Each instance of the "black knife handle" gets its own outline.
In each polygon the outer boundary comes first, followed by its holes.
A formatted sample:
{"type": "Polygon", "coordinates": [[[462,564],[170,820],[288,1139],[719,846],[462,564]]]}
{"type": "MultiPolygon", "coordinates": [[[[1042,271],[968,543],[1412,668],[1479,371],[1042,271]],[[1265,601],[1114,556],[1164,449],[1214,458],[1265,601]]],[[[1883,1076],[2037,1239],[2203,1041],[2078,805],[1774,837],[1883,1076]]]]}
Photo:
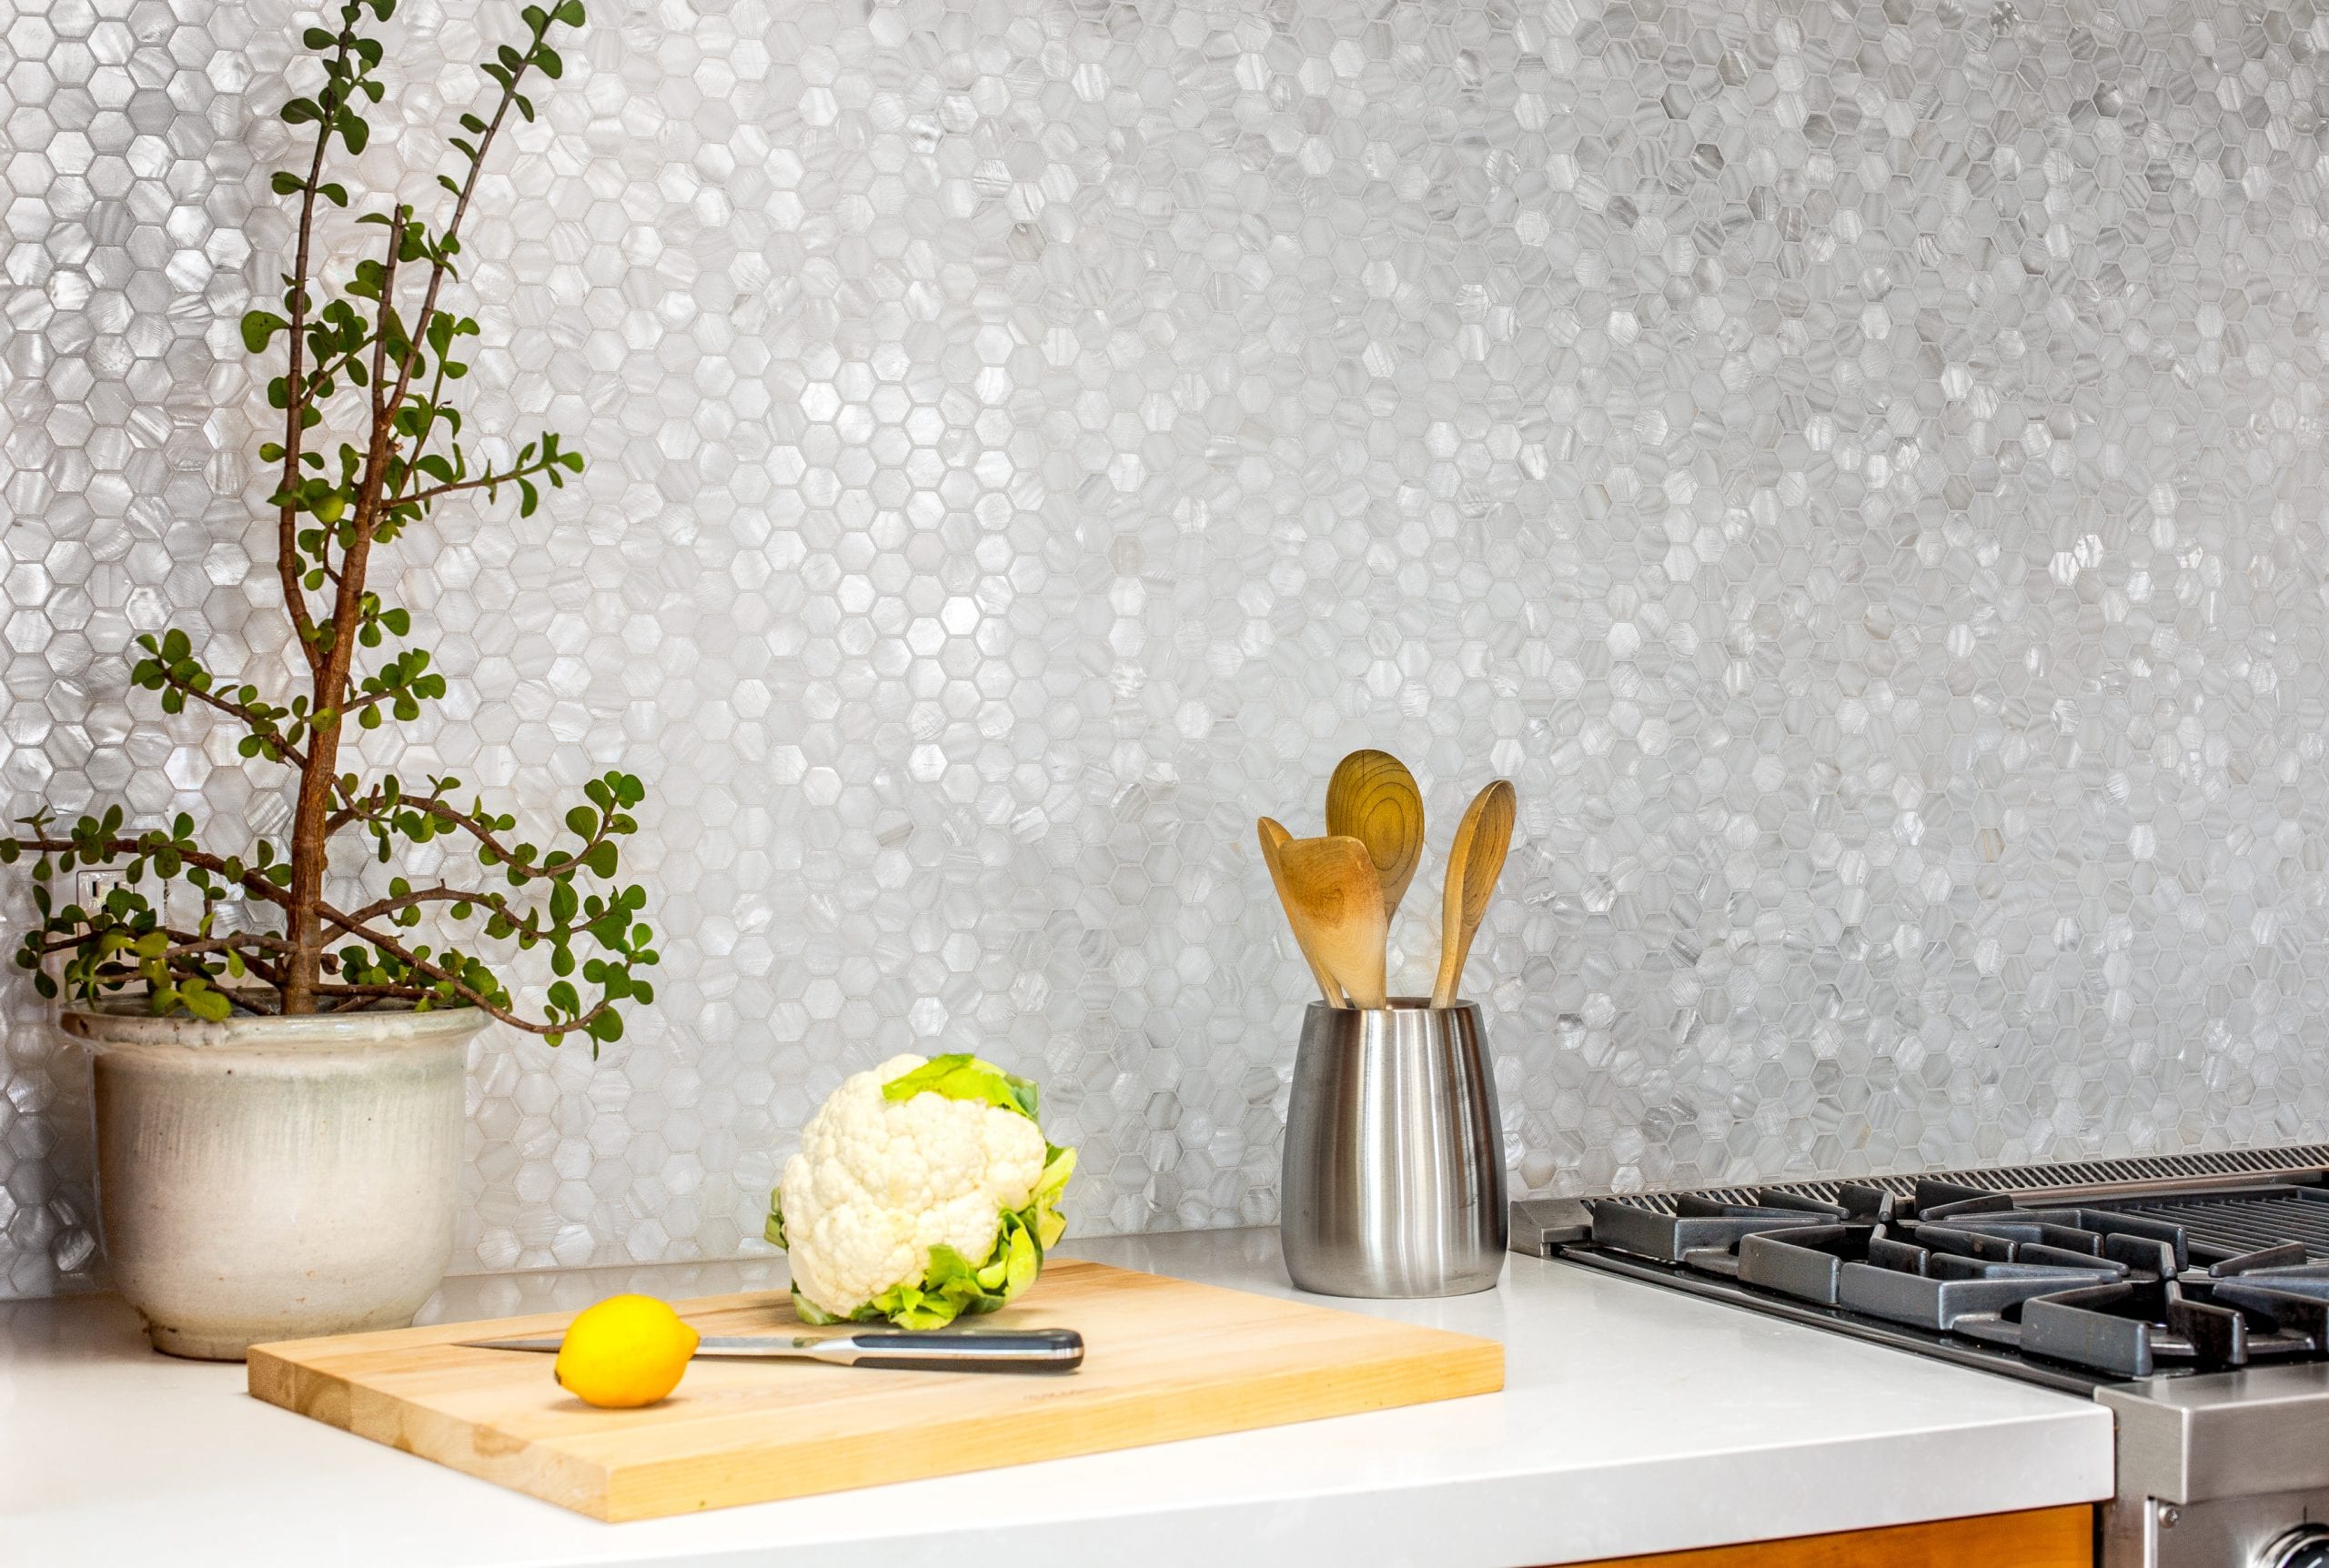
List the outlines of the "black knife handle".
{"type": "Polygon", "coordinates": [[[861,1332],[849,1336],[855,1350],[852,1365],[898,1370],[963,1372],[1073,1372],[1084,1359],[1084,1342],[1077,1332],[1054,1328],[1001,1331],[923,1332],[913,1331],[861,1332]]]}

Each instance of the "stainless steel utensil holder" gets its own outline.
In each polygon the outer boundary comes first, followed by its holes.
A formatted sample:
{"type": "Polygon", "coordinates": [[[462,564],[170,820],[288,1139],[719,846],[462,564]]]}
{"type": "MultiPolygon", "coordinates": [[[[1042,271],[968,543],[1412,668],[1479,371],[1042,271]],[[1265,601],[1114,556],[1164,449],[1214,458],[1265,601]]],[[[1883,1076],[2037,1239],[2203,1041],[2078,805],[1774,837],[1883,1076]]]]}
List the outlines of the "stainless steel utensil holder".
{"type": "Polygon", "coordinates": [[[1341,1009],[1313,1002],[1305,1016],[1294,1075],[1283,1153],[1281,1231],[1285,1265],[1296,1287],[1319,1293],[1362,1298],[1429,1297],[1469,1293],[1495,1287],[1503,1267],[1508,1234],[1507,1181],[1497,1092],[1477,1006],[1467,1001],[1439,1010],[1423,998],[1393,998],[1387,1010],[1341,1009]]]}

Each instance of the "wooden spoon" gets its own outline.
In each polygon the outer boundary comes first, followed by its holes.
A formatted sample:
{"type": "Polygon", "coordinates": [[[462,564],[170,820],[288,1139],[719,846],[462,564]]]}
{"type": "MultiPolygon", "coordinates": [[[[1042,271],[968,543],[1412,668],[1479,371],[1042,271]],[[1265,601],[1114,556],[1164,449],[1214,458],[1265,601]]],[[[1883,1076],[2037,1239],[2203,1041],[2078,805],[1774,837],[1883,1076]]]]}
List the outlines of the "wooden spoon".
{"type": "Polygon", "coordinates": [[[1312,950],[1305,935],[1303,922],[1296,917],[1287,894],[1285,875],[1278,855],[1279,849],[1292,839],[1288,830],[1274,819],[1265,816],[1256,819],[1261,852],[1305,960],[1329,1006],[1340,1008],[1347,1005],[1336,980],[1312,950]]]}
{"type": "Polygon", "coordinates": [[[1331,775],[1326,799],[1326,833],[1356,837],[1366,845],[1381,886],[1386,929],[1419,864],[1425,843],[1425,819],[1422,796],[1409,769],[1395,757],[1379,749],[1360,749],[1344,758],[1331,775]]]}
{"type": "Polygon", "coordinates": [[[1315,956],[1357,1008],[1386,1008],[1386,926],[1379,882],[1365,845],[1354,836],[1329,836],[1316,839],[1290,839],[1275,850],[1283,875],[1281,889],[1289,917],[1306,952],[1315,956]]]}
{"type": "Polygon", "coordinates": [[[1513,785],[1500,779],[1483,789],[1467,809],[1451,847],[1443,895],[1443,948],[1432,997],[1432,1007],[1445,1010],[1455,1003],[1463,968],[1503,866],[1513,830],[1517,802],[1513,785]]]}

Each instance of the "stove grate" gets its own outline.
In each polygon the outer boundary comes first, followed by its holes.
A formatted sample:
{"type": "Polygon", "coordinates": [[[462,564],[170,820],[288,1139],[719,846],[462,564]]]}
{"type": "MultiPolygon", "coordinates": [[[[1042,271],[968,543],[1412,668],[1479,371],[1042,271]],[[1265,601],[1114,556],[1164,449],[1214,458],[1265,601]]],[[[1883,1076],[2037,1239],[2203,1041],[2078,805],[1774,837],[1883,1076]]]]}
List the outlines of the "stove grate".
{"type": "Polygon", "coordinates": [[[2044,1181],[2015,1171],[1793,1184],[1585,1200],[1582,1230],[1559,1238],[1567,1256],[1627,1271],[1666,1267],[1759,1309],[1777,1297],[1843,1322],[1885,1323],[2012,1357],[2017,1369],[2042,1372],[2048,1362],[2108,1377],[2140,1378],[2172,1370],[2221,1371],[2268,1361],[2329,1361],[2329,1146],[2043,1169],[2044,1181]]]}
{"type": "Polygon", "coordinates": [[[2301,1189],[2250,1191],[2153,1200],[2123,1200],[2110,1203],[2111,1208],[2163,1221],[2181,1227],[2193,1241],[2210,1243],[2236,1254],[2286,1242],[2300,1242],[2311,1261],[2329,1261],[2329,1192],[2301,1189]]]}

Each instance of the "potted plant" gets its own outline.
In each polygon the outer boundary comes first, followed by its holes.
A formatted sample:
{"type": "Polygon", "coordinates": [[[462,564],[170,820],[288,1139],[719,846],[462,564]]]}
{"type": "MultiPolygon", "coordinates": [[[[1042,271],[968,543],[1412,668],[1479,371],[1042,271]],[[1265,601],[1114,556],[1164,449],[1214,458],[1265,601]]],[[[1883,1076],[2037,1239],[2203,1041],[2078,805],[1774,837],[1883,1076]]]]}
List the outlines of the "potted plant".
{"type": "Polygon", "coordinates": [[[656,962],[640,887],[617,883],[618,850],[644,790],[619,770],[591,780],[546,846],[519,839],[515,818],[459,793],[459,779],[367,775],[349,732],[414,720],[446,685],[378,582],[378,550],[407,538],[444,500],[514,492],[522,515],[583,465],[551,432],[514,450],[471,447],[447,393],[464,375],[460,347],[480,328],[446,302],[486,162],[514,120],[533,118],[529,80],[562,75],[552,34],[584,22],[581,0],[523,9],[524,38],[485,61],[485,107],[461,116],[436,226],[402,202],[368,212],[329,172],[335,150],[362,152],[385,48],[367,29],[389,18],[397,0],[346,0],[336,28],[307,28],[321,85],[280,111],[301,142],[298,166],[273,175],[272,191],[296,208],[296,247],[277,307],[251,309],[240,327],[252,353],[284,356],[268,392],[281,431],[259,448],[272,473],[280,589],[299,658],[288,699],[269,695],[265,679],[223,678],[183,629],[143,636],[130,678],[173,715],[193,707],[233,731],[241,758],[282,775],[294,801],[287,853],[263,839],[219,846],[186,814],[166,826],[135,829],[116,804],[65,827],[44,809],[0,846],[0,861],[29,854],[36,920],[17,954],[44,996],[63,998],[62,1028],[94,1050],[100,1210],[116,1276],[160,1350],[235,1360],[254,1342],[408,1322],[449,1262],[459,1167],[466,1042],[491,1018],[544,1037],[620,1038],[624,1007],[653,1000],[638,970],[656,962]],[[462,940],[472,927],[489,943],[545,951],[554,978],[539,1011],[521,1013],[503,979],[462,940]],[[411,875],[377,873],[366,895],[328,898],[334,847],[358,844],[411,875]],[[321,265],[328,230],[353,206],[354,263],[335,285],[321,265]],[[468,852],[485,874],[454,874],[468,852]]]}

